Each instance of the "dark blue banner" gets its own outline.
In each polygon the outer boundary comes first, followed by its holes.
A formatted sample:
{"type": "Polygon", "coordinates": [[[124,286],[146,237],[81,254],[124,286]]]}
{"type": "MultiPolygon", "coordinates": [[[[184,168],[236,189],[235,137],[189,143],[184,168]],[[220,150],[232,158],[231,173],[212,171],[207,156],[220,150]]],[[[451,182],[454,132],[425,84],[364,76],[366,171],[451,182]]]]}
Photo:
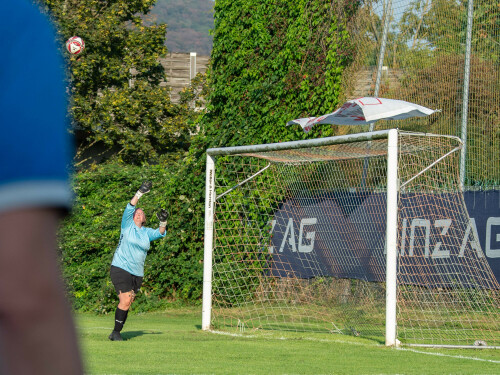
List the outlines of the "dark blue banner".
{"type": "MultiPolygon", "coordinates": [[[[268,251],[273,254],[271,271],[275,276],[306,278],[321,276],[333,276],[341,278],[356,278],[375,281],[383,281],[385,273],[385,221],[386,199],[384,193],[325,193],[315,197],[302,197],[288,200],[281,205],[272,222],[272,241],[268,251]]],[[[404,270],[408,282],[416,282],[411,273],[432,275],[424,282],[429,285],[438,284],[443,280],[436,281],[432,278],[437,275],[449,274],[450,281],[457,275],[471,274],[471,277],[458,276],[465,282],[474,285],[488,270],[470,270],[471,264],[465,259],[478,259],[478,264],[486,259],[496,278],[500,281],[500,191],[467,192],[463,195],[466,205],[465,210],[461,195],[451,193],[421,196],[414,194],[401,195],[400,212],[400,224],[402,228],[398,244],[404,270]],[[466,222],[467,210],[471,221],[466,222]]]]}
{"type": "Polygon", "coordinates": [[[471,221],[472,230],[475,230],[482,248],[484,251],[486,258],[496,277],[500,282],[500,190],[492,191],[470,192],[464,192],[464,197],[465,201],[471,221]]]}

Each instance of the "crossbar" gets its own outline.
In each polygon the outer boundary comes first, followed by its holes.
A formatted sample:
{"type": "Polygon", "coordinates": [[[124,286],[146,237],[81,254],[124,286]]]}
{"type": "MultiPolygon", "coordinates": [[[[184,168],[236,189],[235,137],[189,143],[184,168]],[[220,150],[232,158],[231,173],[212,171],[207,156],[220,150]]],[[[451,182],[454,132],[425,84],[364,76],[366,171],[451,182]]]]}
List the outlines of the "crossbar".
{"type": "Polygon", "coordinates": [[[207,154],[212,156],[221,155],[230,155],[244,153],[274,151],[288,149],[295,149],[312,147],[325,146],[343,143],[350,143],[388,138],[389,130],[381,130],[379,131],[369,132],[322,138],[311,139],[309,140],[294,141],[256,145],[240,146],[217,148],[211,148],[206,150],[207,154]]]}

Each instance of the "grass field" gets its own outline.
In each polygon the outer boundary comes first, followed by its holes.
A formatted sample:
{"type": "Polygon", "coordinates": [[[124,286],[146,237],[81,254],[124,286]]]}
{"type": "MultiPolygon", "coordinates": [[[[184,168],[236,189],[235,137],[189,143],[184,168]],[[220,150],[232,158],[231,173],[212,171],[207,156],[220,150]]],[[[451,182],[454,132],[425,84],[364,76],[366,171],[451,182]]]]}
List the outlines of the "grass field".
{"type": "Polygon", "coordinates": [[[201,310],[176,309],[160,313],[130,314],[123,332],[124,342],[112,342],[107,339],[113,325],[113,316],[99,316],[87,314],[76,314],[76,320],[87,374],[97,375],[112,374],[500,374],[500,350],[442,349],[399,349],[387,348],[377,342],[356,337],[333,334],[307,334],[268,332],[251,332],[226,334],[201,331],[201,310]]]}

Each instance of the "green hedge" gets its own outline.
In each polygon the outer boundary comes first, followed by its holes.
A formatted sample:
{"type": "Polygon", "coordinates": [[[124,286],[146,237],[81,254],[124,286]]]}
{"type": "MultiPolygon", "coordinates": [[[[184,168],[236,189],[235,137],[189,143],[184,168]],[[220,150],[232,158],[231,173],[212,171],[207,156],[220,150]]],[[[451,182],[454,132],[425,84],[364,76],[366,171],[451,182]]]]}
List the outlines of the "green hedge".
{"type": "Polygon", "coordinates": [[[143,180],[153,181],[153,189],[140,200],[138,206],[144,208],[148,221],[146,226],[157,227],[159,223],[155,213],[162,207],[170,212],[166,238],[153,242],[147,258],[142,298],[147,297],[147,307],[161,307],[161,301],[175,300],[180,301],[199,299],[201,271],[198,260],[200,251],[197,246],[193,246],[194,253],[190,250],[179,252],[179,243],[189,243],[190,230],[179,225],[180,217],[175,213],[181,210],[192,210],[192,200],[185,196],[172,195],[173,176],[176,171],[175,161],[170,164],[140,167],[111,162],[93,167],[75,174],[74,185],[76,200],[73,212],[63,223],[60,233],[60,241],[64,274],[69,290],[70,296],[76,309],[104,313],[114,309],[117,299],[109,277],[109,270],[112,258],[119,239],[121,218],[125,207],[137,190],[143,180]]]}

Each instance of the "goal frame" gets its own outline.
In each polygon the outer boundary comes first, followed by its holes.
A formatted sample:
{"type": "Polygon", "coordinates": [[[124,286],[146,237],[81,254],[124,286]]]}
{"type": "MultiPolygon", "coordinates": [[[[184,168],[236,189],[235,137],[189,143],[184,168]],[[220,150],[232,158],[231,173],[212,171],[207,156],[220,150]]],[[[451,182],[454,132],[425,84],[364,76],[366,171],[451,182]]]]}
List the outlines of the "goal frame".
{"type": "Polygon", "coordinates": [[[214,232],[214,220],[216,199],[215,184],[215,156],[255,152],[271,151],[332,145],[336,144],[369,141],[380,139],[388,139],[387,162],[387,190],[386,259],[386,313],[385,346],[398,346],[399,342],[396,337],[397,279],[397,218],[399,186],[398,169],[398,129],[385,130],[322,138],[308,140],[266,144],[207,149],[205,207],[204,248],[204,263],[202,309],[202,330],[210,330],[212,302],[212,263],[214,232]]]}

